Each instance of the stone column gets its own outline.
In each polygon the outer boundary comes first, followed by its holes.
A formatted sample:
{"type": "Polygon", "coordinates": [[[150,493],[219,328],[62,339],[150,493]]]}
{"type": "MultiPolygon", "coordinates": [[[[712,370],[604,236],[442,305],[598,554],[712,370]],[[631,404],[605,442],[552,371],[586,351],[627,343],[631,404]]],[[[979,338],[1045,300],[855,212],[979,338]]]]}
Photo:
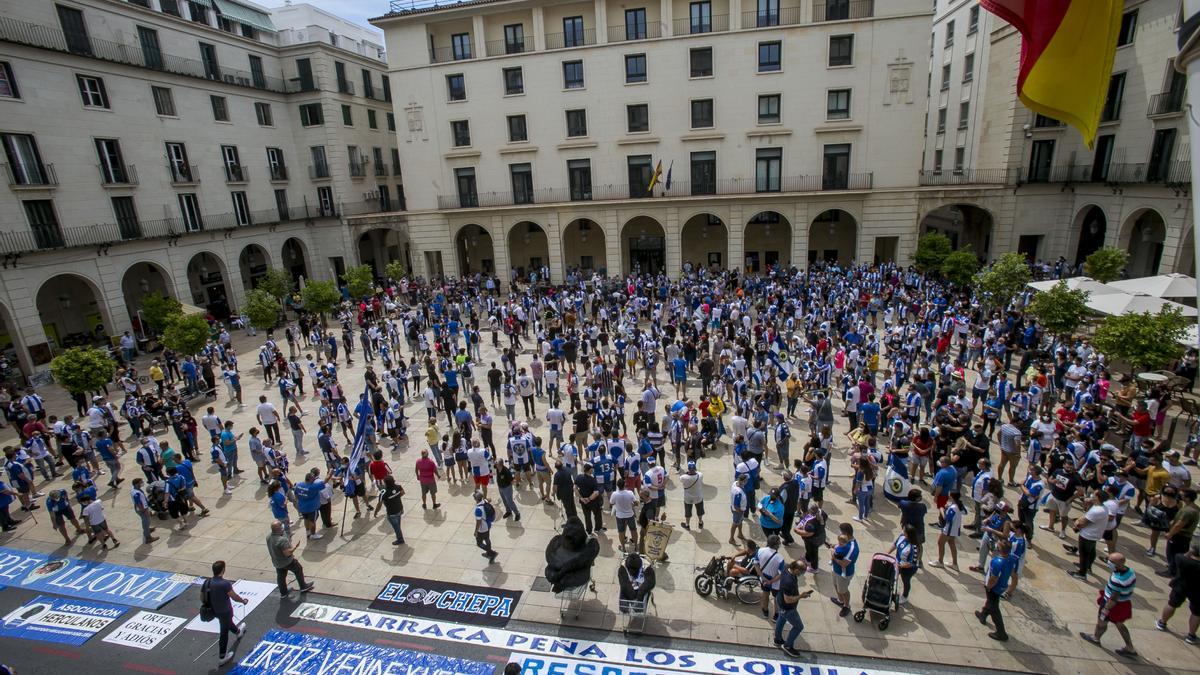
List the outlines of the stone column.
{"type": "Polygon", "coordinates": [[[538,52],[545,50],[545,39],[544,16],[543,6],[534,6],[532,13],[533,50],[538,52]]]}
{"type": "Polygon", "coordinates": [[[502,289],[508,289],[511,284],[510,257],[508,246],[508,234],[504,227],[502,216],[494,215],[487,221],[482,221],[478,223],[491,234],[495,259],[496,276],[502,289]]]}
{"type": "Polygon", "coordinates": [[[624,276],[622,245],[620,224],[616,211],[608,208],[603,215],[601,222],[596,223],[604,232],[606,251],[606,263],[608,276],[624,276]]]}
{"type": "Polygon", "coordinates": [[[472,18],[473,47],[475,51],[475,57],[480,58],[487,55],[486,48],[486,41],[483,15],[476,14],[472,18]]]}
{"type": "Polygon", "coordinates": [[[679,222],[678,206],[670,206],[665,210],[663,222],[665,255],[665,263],[668,276],[673,279],[680,278],[682,262],[680,235],[681,237],[681,226],[679,222]]]}
{"type": "Polygon", "coordinates": [[[606,0],[594,0],[595,26],[596,44],[601,45],[608,43],[608,25],[606,0]]]}
{"type": "Polygon", "coordinates": [[[745,244],[744,240],[745,220],[749,217],[745,208],[740,204],[734,204],[730,207],[729,220],[726,224],[728,237],[728,247],[726,269],[742,271],[744,267],[744,258],[745,244]]]}

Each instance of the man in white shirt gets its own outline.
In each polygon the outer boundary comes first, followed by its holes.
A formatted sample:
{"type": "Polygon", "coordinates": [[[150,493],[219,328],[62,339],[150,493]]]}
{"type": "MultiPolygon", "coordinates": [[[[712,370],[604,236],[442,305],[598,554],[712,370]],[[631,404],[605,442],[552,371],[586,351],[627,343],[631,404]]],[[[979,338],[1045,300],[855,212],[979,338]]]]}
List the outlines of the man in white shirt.
{"type": "Polygon", "coordinates": [[[695,461],[688,461],[686,472],[680,476],[680,482],[683,489],[683,498],[685,519],[681,524],[684,529],[690,530],[690,524],[693,510],[697,512],[699,529],[703,529],[704,506],[703,497],[703,474],[696,469],[695,461]]]}
{"type": "Polygon", "coordinates": [[[742,526],[747,508],[748,498],[744,489],[749,477],[747,472],[737,476],[730,489],[730,499],[731,521],[729,543],[736,546],[735,533],[738,540],[746,541],[742,530],[742,526]]]}
{"type": "Polygon", "coordinates": [[[565,413],[557,406],[556,402],[551,402],[551,408],[547,411],[546,419],[549,425],[549,445],[548,449],[552,451],[557,447],[561,446],[564,440],[563,435],[563,430],[566,418],[565,413]]]}
{"type": "Polygon", "coordinates": [[[637,542],[636,508],[637,498],[635,494],[624,482],[620,482],[617,489],[609,498],[613,515],[617,522],[620,545],[620,550],[625,553],[627,540],[626,533],[630,532],[628,541],[637,542]]]}
{"type": "Polygon", "coordinates": [[[268,401],[266,395],[260,395],[259,400],[260,402],[256,410],[256,415],[259,423],[265,427],[269,439],[276,443],[281,443],[279,423],[279,416],[277,410],[273,404],[268,401]]]}
{"type": "Polygon", "coordinates": [[[1102,538],[1108,526],[1110,515],[1109,510],[1103,504],[1103,492],[1094,489],[1086,495],[1084,503],[1087,512],[1075,521],[1073,528],[1079,537],[1077,546],[1064,546],[1070,553],[1078,552],[1079,570],[1070,571],[1068,575],[1085,582],[1097,555],[1097,544],[1102,538]]]}
{"type": "Polygon", "coordinates": [[[83,505],[82,514],[87,520],[94,536],[100,541],[103,550],[108,550],[107,540],[112,539],[114,549],[118,547],[120,543],[109,528],[106,519],[106,515],[101,501],[85,496],[80,500],[83,505]]]}
{"type": "Polygon", "coordinates": [[[770,616],[770,599],[778,589],[785,558],[779,551],[780,539],[779,535],[770,535],[765,546],[759,548],[755,555],[754,564],[759,574],[763,591],[761,609],[764,617],[770,616]]]}

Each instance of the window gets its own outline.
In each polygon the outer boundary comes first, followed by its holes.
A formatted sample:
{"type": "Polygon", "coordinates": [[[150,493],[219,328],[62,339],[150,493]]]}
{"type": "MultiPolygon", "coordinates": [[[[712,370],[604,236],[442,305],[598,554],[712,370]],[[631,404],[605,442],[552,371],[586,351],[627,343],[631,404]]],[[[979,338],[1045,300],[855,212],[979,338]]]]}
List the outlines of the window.
{"type": "Polygon", "coordinates": [[[402,172],[399,151],[395,148],[391,148],[392,174],[398,178],[401,177],[402,172]]]}
{"type": "Polygon", "coordinates": [[[849,181],[849,169],[851,144],[833,144],[824,146],[823,165],[823,189],[847,189],[849,181]]]}
{"type": "Polygon", "coordinates": [[[375,166],[375,176],[387,176],[387,169],[386,164],[384,161],[382,148],[378,147],[372,147],[372,159],[375,166]]]}
{"type": "Polygon", "coordinates": [[[851,90],[847,89],[829,90],[827,96],[827,120],[844,120],[850,118],[851,90]]]}
{"type": "Polygon", "coordinates": [[[590,159],[579,159],[567,161],[569,187],[572,200],[592,200],[592,191],[590,167],[590,159]]]}
{"type": "Polygon", "coordinates": [[[782,148],[761,148],[756,151],[756,192],[778,192],[781,188],[781,174],[782,148]]]}
{"type": "Polygon", "coordinates": [[[448,95],[448,100],[453,101],[459,101],[466,100],[464,75],[460,74],[452,74],[446,76],[448,95]]]}
{"type": "Polygon", "coordinates": [[[939,135],[945,132],[947,116],[947,109],[943,107],[938,109],[937,116],[937,124],[936,131],[939,135]]]}
{"type": "Polygon", "coordinates": [[[245,177],[244,167],[241,164],[238,150],[236,146],[224,145],[220,147],[222,159],[227,182],[245,182],[245,177]]]}
{"type": "Polygon", "coordinates": [[[1117,47],[1121,46],[1133,44],[1135,39],[1137,25],[1138,9],[1135,8],[1123,14],[1118,36],[1117,47]]]}
{"type": "Polygon", "coordinates": [[[704,33],[712,32],[712,14],[711,3],[707,0],[696,2],[689,3],[690,31],[691,34],[704,33]]]}
{"type": "Polygon", "coordinates": [[[312,176],[315,178],[329,178],[330,175],[327,160],[326,151],[324,146],[313,146],[309,148],[312,161],[312,176]]]}
{"type": "Polygon", "coordinates": [[[332,216],[335,214],[332,188],[327,186],[318,187],[318,204],[319,214],[323,216],[332,216]]]}
{"type": "Polygon", "coordinates": [[[117,221],[119,233],[122,239],[135,239],[141,236],[140,226],[132,196],[116,196],[111,199],[114,214],[117,221]]]}
{"type": "Polygon", "coordinates": [[[968,35],[978,32],[980,12],[980,7],[976,5],[971,7],[969,11],[968,30],[968,35]]]}
{"type": "Polygon", "coordinates": [[[374,98],[374,90],[371,72],[367,69],[361,69],[361,75],[363,87],[363,96],[369,98],[374,98]]]}
{"type": "Polygon", "coordinates": [[[386,120],[387,130],[393,132],[396,130],[395,123],[395,118],[393,112],[386,112],[386,120]]]}
{"type": "Polygon", "coordinates": [[[185,231],[194,232],[202,230],[203,227],[201,214],[197,197],[194,193],[180,193],[178,199],[182,222],[185,231]]]}
{"type": "Polygon", "coordinates": [[[781,42],[777,41],[763,42],[758,44],[758,72],[773,72],[781,70],[781,42]]]}
{"type": "Polygon", "coordinates": [[[392,94],[390,84],[390,78],[386,75],[381,75],[382,88],[385,102],[392,102],[392,94]]]}
{"type": "Polygon", "coordinates": [[[83,14],[81,10],[57,4],[56,9],[67,48],[70,53],[91,56],[92,48],[83,14]]]}
{"type": "Polygon", "coordinates": [[[1163,182],[1172,180],[1172,161],[1177,132],[1175,128],[1156,129],[1151,148],[1150,160],[1147,169],[1146,178],[1147,182],[1163,182]]]}
{"type": "Polygon", "coordinates": [[[455,175],[460,207],[465,208],[474,207],[478,206],[478,198],[476,186],[475,170],[472,168],[459,168],[455,170],[455,175]]]}
{"type": "Polygon", "coordinates": [[[758,96],[758,124],[775,124],[781,121],[781,94],[767,94],[758,96]]]}
{"type": "Polygon", "coordinates": [[[162,12],[173,15],[177,17],[181,16],[178,4],[178,0],[160,0],[159,4],[162,12]]]}
{"type": "Polygon", "coordinates": [[[335,69],[335,76],[337,84],[337,90],[339,93],[352,94],[354,93],[352,85],[348,80],[346,73],[345,64],[336,60],[334,63],[335,69]]]}
{"type": "Polygon", "coordinates": [[[629,194],[629,198],[641,198],[653,196],[649,188],[653,173],[652,159],[650,155],[627,156],[627,170],[629,194]]]}
{"type": "Polygon", "coordinates": [[[944,45],[947,48],[952,46],[954,42],[955,32],[955,20],[951,20],[946,23],[946,31],[944,45]]]}
{"type": "Polygon", "coordinates": [[[62,234],[53,207],[53,203],[49,200],[29,200],[23,202],[26,214],[36,245],[40,248],[52,248],[64,246],[62,234]]]}
{"type": "Polygon", "coordinates": [[[243,226],[251,224],[251,219],[248,201],[246,192],[242,191],[233,191],[231,193],[236,223],[238,225],[243,226]]]}
{"type": "Polygon", "coordinates": [[[255,105],[256,118],[260,126],[273,126],[273,118],[271,105],[269,103],[259,102],[255,102],[254,107],[255,105]]]}
{"type": "Polygon", "coordinates": [[[1034,141],[1032,145],[1030,159],[1028,178],[1028,182],[1045,182],[1049,181],[1055,146],[1055,141],[1051,139],[1034,141]]]}
{"type": "Polygon", "coordinates": [[[283,152],[280,148],[268,147],[266,151],[268,162],[270,179],[275,181],[282,180],[287,180],[287,171],[283,152]]]}
{"type": "Polygon", "coordinates": [[[574,16],[572,17],[565,17],[563,21],[564,47],[573,47],[585,44],[583,16],[574,16]]]}
{"type": "Polygon", "coordinates": [[[836,35],[829,38],[829,46],[828,65],[831,67],[852,65],[853,61],[853,53],[854,35],[836,35]]]}
{"type": "Polygon", "coordinates": [[[172,183],[189,183],[195,180],[191,166],[188,160],[186,149],[184,144],[175,142],[167,142],[165,145],[171,179],[172,183]]]}
{"type": "Polygon", "coordinates": [[[713,51],[711,47],[692,48],[689,53],[690,67],[690,77],[709,77],[713,76],[713,51]]]}
{"type": "Polygon", "coordinates": [[[1115,136],[1111,134],[1098,136],[1096,140],[1094,156],[1091,177],[1092,182],[1103,182],[1107,180],[1109,168],[1113,151],[1115,136]]]}
{"type": "Polygon", "coordinates": [[[287,193],[286,189],[275,189],[274,194],[278,216],[281,221],[285,222],[290,220],[290,210],[288,204],[287,193]]]}
{"type": "Polygon", "coordinates": [[[1126,77],[1126,73],[1122,72],[1113,74],[1111,77],[1106,99],[1102,112],[1101,118],[1101,122],[1107,122],[1119,120],[1122,106],[1124,89],[1126,77]]]}
{"type": "Polygon", "coordinates": [[[257,33],[257,29],[247,24],[241,24],[241,30],[242,36],[251,39],[257,39],[258,35],[257,33]]]}
{"type": "Polygon", "coordinates": [[[646,58],[645,54],[634,54],[625,56],[625,83],[638,83],[647,81],[646,66],[646,58]]]}
{"type": "Polygon", "coordinates": [[[155,104],[156,114],[163,116],[176,116],[176,112],[172,92],[169,88],[152,86],[152,96],[155,104]]]}
{"type": "Polygon", "coordinates": [[[505,47],[505,54],[514,54],[523,52],[525,44],[523,33],[523,24],[504,25],[505,47]]]}
{"type": "Polygon", "coordinates": [[[299,107],[301,125],[305,127],[323,125],[323,115],[322,108],[320,103],[301,104],[299,107]]]}
{"type": "Polygon", "coordinates": [[[197,1],[189,1],[188,4],[190,17],[193,22],[205,24],[209,23],[207,11],[207,5],[197,1]]]}
{"type": "Polygon", "coordinates": [[[756,26],[760,27],[779,26],[779,0],[757,0],[757,5],[756,26]]]}
{"type": "Polygon", "coordinates": [[[525,115],[509,115],[507,119],[509,142],[522,142],[527,141],[527,128],[525,115]]]}
{"type": "Polygon", "coordinates": [[[627,131],[631,133],[649,132],[648,111],[648,104],[634,104],[632,105],[627,105],[627,131]]]}
{"type": "Polygon", "coordinates": [[[143,26],[138,26],[137,31],[142,52],[143,57],[143,61],[146,67],[154,69],[163,69],[163,58],[159,42],[157,31],[143,26]]]}
{"type": "Polygon", "coordinates": [[[934,151],[934,172],[940,173],[943,167],[943,163],[944,151],[940,149],[934,151]]]}
{"type": "Polygon", "coordinates": [[[471,145],[471,140],[469,122],[465,120],[457,120],[450,123],[451,127],[453,144],[454,147],[466,147],[471,145]]]}
{"type": "Polygon", "coordinates": [[[964,69],[962,79],[963,83],[969,83],[973,81],[973,74],[975,58],[975,54],[971,53],[964,56],[964,69]]]}
{"type": "Polygon", "coordinates": [[[471,59],[471,39],[469,33],[460,33],[451,35],[453,60],[471,59]]]}
{"type": "Polygon", "coordinates": [[[566,111],[567,137],[580,137],[587,136],[587,127],[586,110],[580,109],[566,111]]]}
{"type": "Polygon", "coordinates": [[[710,128],[714,126],[713,99],[699,99],[691,101],[691,128],[695,129],[702,128],[710,128]]]}
{"type": "Polygon", "coordinates": [[[103,184],[126,184],[131,183],[129,172],[124,163],[118,139],[96,139],[95,143],[103,184]]]}
{"type": "Polygon", "coordinates": [[[371,129],[377,129],[377,114],[376,110],[372,109],[367,109],[367,113],[368,127],[371,129]]]}
{"type": "Polygon", "coordinates": [[[391,200],[389,186],[381,184],[376,187],[378,187],[380,207],[380,211],[391,211],[391,200]]]}
{"type": "Polygon", "coordinates": [[[229,116],[226,97],[212,95],[210,99],[214,120],[218,121],[229,122],[229,116]]]}
{"type": "Polygon", "coordinates": [[[353,126],[353,120],[352,109],[350,105],[345,105],[341,105],[341,110],[343,122],[344,126],[353,126]]]}
{"type": "Polygon", "coordinates": [[[716,151],[705,151],[703,152],[694,152],[690,154],[690,186],[692,195],[710,195],[716,193],[716,151]]]}
{"type": "Polygon", "coordinates": [[[951,64],[944,64],[942,68],[941,91],[946,91],[950,88],[951,68],[951,64]]]}
{"type": "Polygon", "coordinates": [[[514,204],[530,204],[534,202],[532,173],[531,164],[528,163],[510,164],[510,174],[514,204]]]}
{"type": "Polygon", "coordinates": [[[625,40],[638,40],[647,38],[646,10],[642,8],[625,10],[625,40]]]}
{"type": "Polygon", "coordinates": [[[110,106],[103,80],[97,77],[82,75],[76,75],[77,82],[84,107],[108,109],[110,106]]]}
{"type": "Polygon", "coordinates": [[[565,89],[584,88],[583,61],[575,60],[577,61],[567,61],[562,64],[565,89]]]}
{"type": "Polygon", "coordinates": [[[19,92],[13,71],[9,62],[0,61],[0,97],[13,98],[20,98],[19,92]]]}
{"type": "Polygon", "coordinates": [[[524,93],[523,76],[523,69],[520,67],[513,67],[509,68],[504,68],[502,72],[505,90],[505,95],[515,95],[524,93]]]}
{"type": "Polygon", "coordinates": [[[304,58],[296,60],[298,78],[300,85],[300,90],[304,92],[315,90],[316,87],[310,59],[304,58]]]}
{"type": "Polygon", "coordinates": [[[970,113],[970,101],[962,101],[959,106],[959,110],[958,129],[963,130],[967,129],[969,125],[970,113]]]}
{"type": "Polygon", "coordinates": [[[954,171],[957,173],[963,173],[965,162],[965,147],[958,147],[955,149],[954,166],[954,171]]]}
{"type": "Polygon", "coordinates": [[[206,78],[217,80],[221,79],[220,69],[215,46],[207,43],[199,43],[202,61],[206,78]]]}

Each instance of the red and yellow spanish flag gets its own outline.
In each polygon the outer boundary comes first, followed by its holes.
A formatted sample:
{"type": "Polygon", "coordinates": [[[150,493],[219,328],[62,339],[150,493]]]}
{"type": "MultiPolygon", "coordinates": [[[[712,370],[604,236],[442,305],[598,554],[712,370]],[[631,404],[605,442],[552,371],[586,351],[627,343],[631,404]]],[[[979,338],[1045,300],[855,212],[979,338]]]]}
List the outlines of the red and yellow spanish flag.
{"type": "Polygon", "coordinates": [[[1078,128],[1090,148],[1093,144],[1109,85],[1124,4],[1122,0],[981,0],[982,6],[1014,26],[1023,36],[1017,91],[1022,102],[1037,113],[1065,122],[1078,128]]]}

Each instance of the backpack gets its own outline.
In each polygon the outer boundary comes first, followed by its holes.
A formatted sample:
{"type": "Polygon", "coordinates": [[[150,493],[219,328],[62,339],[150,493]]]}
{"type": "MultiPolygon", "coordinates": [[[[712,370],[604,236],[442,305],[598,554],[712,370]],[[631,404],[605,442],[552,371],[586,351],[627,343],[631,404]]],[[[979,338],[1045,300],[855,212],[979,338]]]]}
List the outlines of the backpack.
{"type": "Polygon", "coordinates": [[[483,507],[485,520],[489,526],[494,522],[496,512],[493,506],[490,502],[484,502],[483,507]]]}
{"type": "Polygon", "coordinates": [[[210,594],[210,585],[211,579],[205,579],[201,586],[201,600],[199,614],[201,621],[207,622],[214,620],[215,616],[214,608],[211,603],[210,594]]]}

